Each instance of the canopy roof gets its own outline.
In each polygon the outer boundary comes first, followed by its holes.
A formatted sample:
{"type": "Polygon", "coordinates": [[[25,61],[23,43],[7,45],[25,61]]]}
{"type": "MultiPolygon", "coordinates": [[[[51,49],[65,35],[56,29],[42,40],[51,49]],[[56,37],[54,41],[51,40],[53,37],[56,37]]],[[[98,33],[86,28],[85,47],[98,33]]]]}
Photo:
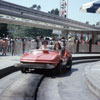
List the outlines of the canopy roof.
{"type": "Polygon", "coordinates": [[[81,10],[85,12],[92,13],[99,13],[100,15],[100,0],[96,0],[91,2],[90,2],[82,5],[81,10]]]}

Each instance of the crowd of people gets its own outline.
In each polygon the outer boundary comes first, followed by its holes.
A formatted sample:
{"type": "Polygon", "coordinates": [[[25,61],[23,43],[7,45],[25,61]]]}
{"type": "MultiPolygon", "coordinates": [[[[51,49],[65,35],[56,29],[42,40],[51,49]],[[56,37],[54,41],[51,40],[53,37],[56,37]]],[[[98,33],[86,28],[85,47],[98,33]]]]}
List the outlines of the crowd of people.
{"type": "MultiPolygon", "coordinates": [[[[50,39],[46,39],[38,37],[34,38],[36,39],[24,38],[13,38],[15,39],[11,38],[5,37],[7,38],[0,38],[0,55],[5,56],[7,55],[7,53],[12,55],[12,56],[17,54],[20,53],[28,52],[29,50],[36,49],[45,48],[45,43],[46,45],[48,41],[48,44],[53,45],[57,42],[57,40],[53,39],[55,38],[50,39]],[[40,45],[44,44],[44,47],[40,45]],[[45,42],[43,41],[46,40],[45,42]]],[[[58,41],[58,44],[55,45],[60,45],[61,43],[65,45],[64,38],[60,39],[58,41]]]]}
{"type": "Polygon", "coordinates": [[[13,38],[15,39],[9,38],[0,38],[0,52],[2,56],[6,56],[8,54],[6,53],[12,54],[12,56],[16,54],[20,51],[22,51],[24,54],[25,48],[25,43],[24,39],[18,38],[13,38]]]}
{"type": "MultiPolygon", "coordinates": [[[[60,50],[61,49],[61,45],[65,46],[64,47],[69,44],[66,43],[72,44],[70,43],[74,44],[78,44],[76,45],[81,44],[86,44],[85,41],[81,40],[79,41],[76,37],[74,40],[70,38],[67,40],[66,41],[65,37],[63,37],[59,39],[51,38],[52,39],[47,38],[43,39],[45,38],[37,37],[33,39],[34,38],[14,38],[6,37],[4,38],[0,38],[0,55],[5,56],[8,54],[11,54],[13,56],[19,54],[23,54],[21,53],[27,52],[33,49],[38,49],[42,48],[40,49],[45,49],[47,44],[54,45],[54,50],[58,50],[56,49],[60,50]],[[45,40],[47,41],[44,41],[45,40]]],[[[92,43],[91,39],[87,44],[91,44],[92,43]]]]}

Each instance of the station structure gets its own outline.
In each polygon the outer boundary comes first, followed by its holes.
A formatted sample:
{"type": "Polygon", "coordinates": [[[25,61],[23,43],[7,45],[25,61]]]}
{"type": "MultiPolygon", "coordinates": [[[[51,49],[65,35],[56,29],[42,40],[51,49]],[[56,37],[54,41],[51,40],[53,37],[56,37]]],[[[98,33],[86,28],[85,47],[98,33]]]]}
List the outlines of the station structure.
{"type": "Polygon", "coordinates": [[[82,34],[79,36],[81,36],[80,38],[81,40],[84,35],[84,34],[88,34],[88,38],[91,39],[92,37],[92,42],[95,43],[98,38],[99,40],[100,36],[100,27],[99,27],[92,25],[91,25],[77,21],[70,19],[67,18],[68,14],[67,11],[68,13],[68,1],[62,0],[61,0],[60,7],[60,16],[58,16],[47,13],[40,11],[35,10],[22,6],[14,4],[0,0],[0,22],[3,23],[8,23],[12,24],[23,25],[32,27],[36,27],[40,28],[49,29],[61,30],[62,34],[63,32],[66,37],[68,36],[68,33],[75,33],[75,36],[77,36],[77,34],[82,34]]]}

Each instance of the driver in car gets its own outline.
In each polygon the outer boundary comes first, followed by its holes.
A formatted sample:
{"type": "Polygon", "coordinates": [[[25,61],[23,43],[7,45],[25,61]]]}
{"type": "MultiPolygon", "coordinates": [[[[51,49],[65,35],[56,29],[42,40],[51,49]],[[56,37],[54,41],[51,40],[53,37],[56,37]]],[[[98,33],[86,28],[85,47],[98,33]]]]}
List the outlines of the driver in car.
{"type": "Polygon", "coordinates": [[[40,49],[47,49],[48,41],[44,40],[42,43],[42,47],[41,45],[40,49]]]}

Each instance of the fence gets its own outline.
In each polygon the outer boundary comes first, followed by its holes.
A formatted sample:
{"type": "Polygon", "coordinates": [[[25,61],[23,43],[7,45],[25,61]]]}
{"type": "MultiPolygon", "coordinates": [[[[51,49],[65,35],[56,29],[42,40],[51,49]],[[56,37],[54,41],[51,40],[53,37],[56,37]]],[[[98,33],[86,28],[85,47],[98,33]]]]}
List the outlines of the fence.
{"type": "Polygon", "coordinates": [[[100,53],[100,46],[96,45],[97,44],[93,44],[92,43],[91,48],[89,44],[79,44],[79,46],[75,44],[71,45],[67,45],[67,50],[68,50],[72,53],[100,53]],[[77,48],[77,46],[78,46],[78,47],[77,48]],[[78,49],[78,50],[77,51],[77,49],[78,49]],[[90,51],[90,49],[91,49],[91,50],[90,51]]]}

